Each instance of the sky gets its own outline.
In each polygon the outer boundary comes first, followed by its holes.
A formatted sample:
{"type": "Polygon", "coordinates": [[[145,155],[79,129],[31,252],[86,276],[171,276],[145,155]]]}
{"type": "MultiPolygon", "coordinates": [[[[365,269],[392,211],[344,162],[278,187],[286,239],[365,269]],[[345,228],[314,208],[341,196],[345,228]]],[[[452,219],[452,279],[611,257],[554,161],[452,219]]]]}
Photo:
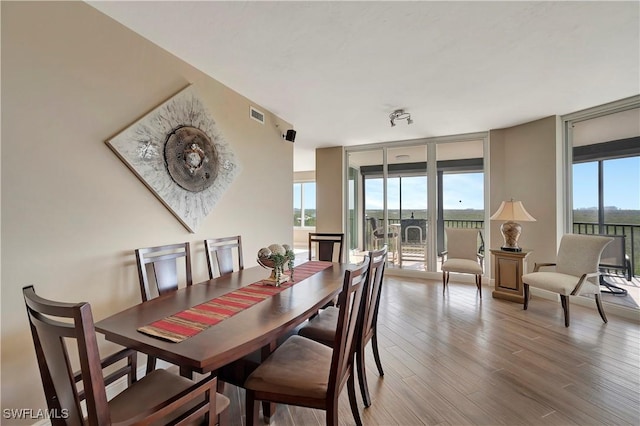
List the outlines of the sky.
{"type": "MultiPolygon", "coordinates": [[[[636,157],[608,160],[604,161],[604,182],[605,206],[612,206],[626,210],[640,210],[640,157],[636,157]]],[[[443,188],[444,209],[483,209],[483,173],[458,173],[444,175],[443,188]]],[[[597,196],[597,161],[573,165],[573,209],[597,207],[598,203],[597,196]]],[[[402,192],[403,209],[426,209],[427,178],[423,176],[402,178],[402,192]]],[[[366,179],[367,209],[383,209],[382,178],[378,179],[366,179]]],[[[399,189],[399,178],[389,178],[388,190],[389,209],[398,209],[400,196],[399,189]]],[[[315,209],[315,183],[303,185],[305,192],[305,207],[315,209]]],[[[300,189],[294,192],[294,206],[300,205],[300,189]]]]}
{"type": "MultiPolygon", "coordinates": [[[[629,210],[640,210],[640,156],[627,158],[607,160],[603,161],[604,187],[604,203],[606,207],[614,206],[620,209],[629,210]]],[[[597,162],[587,162],[573,165],[573,209],[597,207],[598,203],[598,169],[597,162]]]]}

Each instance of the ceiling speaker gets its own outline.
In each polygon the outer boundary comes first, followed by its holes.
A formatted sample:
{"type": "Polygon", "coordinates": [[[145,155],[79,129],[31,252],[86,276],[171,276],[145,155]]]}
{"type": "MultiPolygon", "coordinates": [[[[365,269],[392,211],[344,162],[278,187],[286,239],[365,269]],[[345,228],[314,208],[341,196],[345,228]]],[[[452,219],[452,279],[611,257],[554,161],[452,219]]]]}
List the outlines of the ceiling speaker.
{"type": "Polygon", "coordinates": [[[291,142],[295,142],[296,132],[296,131],[292,129],[288,129],[290,130],[287,130],[285,137],[286,140],[291,142]]]}

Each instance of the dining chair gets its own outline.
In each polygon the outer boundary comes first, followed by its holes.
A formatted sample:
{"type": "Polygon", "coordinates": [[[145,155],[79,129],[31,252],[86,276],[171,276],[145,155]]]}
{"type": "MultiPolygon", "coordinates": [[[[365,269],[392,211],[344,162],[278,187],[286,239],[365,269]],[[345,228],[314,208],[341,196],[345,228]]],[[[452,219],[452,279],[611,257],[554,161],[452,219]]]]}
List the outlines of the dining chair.
{"type": "MultiPolygon", "coordinates": [[[[326,411],[326,425],[338,425],[338,406],[339,396],[346,383],[351,408],[356,424],[362,424],[357,406],[353,365],[358,322],[364,286],[367,279],[369,258],[365,257],[365,261],[354,269],[345,271],[342,291],[339,297],[339,310],[337,330],[332,348],[299,335],[292,335],[249,375],[244,385],[246,392],[246,425],[252,425],[256,423],[259,412],[258,400],[307,407],[326,411]]],[[[266,423],[271,420],[265,417],[266,423]]]]}
{"type": "Polygon", "coordinates": [[[343,256],[344,233],[309,233],[308,244],[308,259],[313,261],[314,257],[313,254],[315,253],[315,260],[334,262],[342,262],[343,256]],[[335,260],[335,255],[337,252],[337,259],[335,260]]]}
{"type": "MultiPolygon", "coordinates": [[[[48,300],[37,295],[33,286],[23,287],[23,293],[39,368],[49,412],[57,415],[51,419],[52,426],[73,425],[152,424],[166,424],[172,420],[177,420],[176,424],[185,424],[204,417],[208,425],[216,424],[218,414],[228,411],[229,401],[225,396],[215,393],[217,377],[211,375],[197,383],[163,369],[154,371],[139,380],[130,379],[128,387],[109,401],[106,396],[106,387],[110,380],[104,378],[102,369],[109,366],[114,359],[122,359],[119,354],[136,353],[126,349],[101,361],[98,348],[91,308],[88,303],[67,303],[48,300]],[[76,347],[81,370],[77,373],[72,372],[70,351],[76,347]],[[83,399],[86,404],[86,419],[81,404],[83,399]],[[83,390],[79,391],[77,385],[81,380],[83,390]]],[[[123,376],[132,365],[128,365],[115,372],[123,376]]],[[[223,414],[221,422],[228,421],[223,414]]]]}
{"type": "Polygon", "coordinates": [[[567,234],[562,237],[558,251],[556,263],[535,263],[534,272],[522,276],[524,291],[524,310],[528,310],[530,287],[537,288],[559,294],[564,313],[565,327],[569,327],[570,322],[569,303],[569,296],[583,295],[593,295],[595,300],[598,311],[603,321],[608,322],[601,302],[599,278],[599,265],[602,252],[613,239],[609,237],[592,235],[567,234]],[[540,271],[541,268],[555,266],[555,271],[540,271]]]}
{"type": "MultiPolygon", "coordinates": [[[[377,335],[377,320],[384,273],[388,254],[386,245],[381,249],[369,252],[370,261],[367,280],[365,284],[358,339],[356,343],[355,358],[360,387],[365,407],[370,407],[371,399],[367,383],[365,361],[365,349],[369,341],[371,341],[374,358],[380,377],[384,376],[378,348],[377,335]]],[[[339,309],[332,306],[321,311],[306,324],[298,330],[298,334],[326,345],[332,347],[335,341],[335,337],[338,321],[339,309]]]]}
{"type": "Polygon", "coordinates": [[[444,296],[449,280],[449,276],[450,272],[473,274],[475,277],[475,282],[481,299],[482,295],[483,256],[478,249],[478,240],[479,230],[474,228],[446,228],[447,248],[443,253],[443,262],[441,268],[443,275],[443,294],[444,296]]]}
{"type": "MultiPolygon", "coordinates": [[[[178,289],[179,285],[178,260],[184,258],[186,287],[192,285],[192,277],[190,255],[190,243],[183,243],[135,249],[139,281],[142,301],[145,302],[156,297],[178,289]],[[153,278],[152,282],[149,277],[153,278]],[[155,291],[151,290],[155,287],[155,291]]],[[[155,357],[148,355],[147,362],[147,374],[155,369],[156,361],[155,357]]]]}
{"type": "Polygon", "coordinates": [[[192,285],[192,278],[190,254],[190,246],[188,242],[183,243],[135,249],[141,293],[143,302],[155,297],[151,289],[152,282],[149,279],[149,275],[152,275],[158,295],[162,295],[168,292],[177,290],[179,285],[178,263],[178,259],[184,258],[185,268],[185,276],[186,286],[192,285]]]}
{"type": "Polygon", "coordinates": [[[236,257],[238,270],[244,270],[242,251],[242,246],[241,235],[236,236],[203,240],[204,242],[210,279],[215,278],[216,268],[220,276],[234,272],[235,263],[233,252],[237,248],[237,253],[236,257]]]}

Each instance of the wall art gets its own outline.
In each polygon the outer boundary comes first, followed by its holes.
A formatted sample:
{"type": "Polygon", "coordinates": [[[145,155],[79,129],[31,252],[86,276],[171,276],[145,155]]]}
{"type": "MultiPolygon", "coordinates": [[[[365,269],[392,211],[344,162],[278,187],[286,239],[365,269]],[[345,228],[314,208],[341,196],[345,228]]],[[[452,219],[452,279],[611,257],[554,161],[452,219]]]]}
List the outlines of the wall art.
{"type": "Polygon", "coordinates": [[[188,86],[111,139],[106,142],[118,156],[178,219],[191,232],[195,232],[240,172],[240,165],[233,151],[217,127],[215,122],[193,86],[188,86]]]}

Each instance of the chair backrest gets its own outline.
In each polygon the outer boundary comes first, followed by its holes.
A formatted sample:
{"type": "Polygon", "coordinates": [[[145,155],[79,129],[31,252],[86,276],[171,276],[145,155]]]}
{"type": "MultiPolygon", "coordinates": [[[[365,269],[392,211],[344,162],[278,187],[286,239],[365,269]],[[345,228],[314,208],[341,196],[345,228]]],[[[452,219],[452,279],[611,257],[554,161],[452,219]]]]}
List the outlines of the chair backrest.
{"type": "Polygon", "coordinates": [[[478,261],[478,229],[468,228],[446,228],[447,244],[447,259],[465,259],[478,261]]]}
{"type": "Polygon", "coordinates": [[[364,290],[365,293],[363,297],[364,307],[361,314],[363,318],[362,323],[362,340],[361,344],[364,346],[370,340],[373,330],[376,326],[384,273],[388,252],[388,248],[386,245],[381,249],[369,252],[369,258],[370,260],[368,273],[367,284],[364,290]]]}
{"type": "Polygon", "coordinates": [[[314,248],[315,250],[317,260],[333,262],[333,261],[342,262],[343,252],[344,233],[309,233],[308,248],[309,252],[308,256],[309,260],[313,259],[314,248]],[[334,253],[337,253],[337,260],[334,260],[334,253]]]}
{"type": "Polygon", "coordinates": [[[579,277],[585,274],[598,272],[600,257],[606,245],[613,241],[610,237],[591,235],[567,234],[562,237],[556,262],[556,271],[560,273],[571,275],[579,277]]]}
{"type": "Polygon", "coordinates": [[[612,238],[611,243],[605,246],[600,258],[600,267],[621,268],[625,268],[627,256],[626,253],[626,235],[603,235],[612,238]]]}
{"type": "Polygon", "coordinates": [[[236,236],[204,240],[210,280],[215,277],[216,267],[220,276],[233,273],[235,264],[233,250],[237,249],[237,257],[238,270],[244,270],[243,261],[241,235],[236,236]]]}
{"type": "Polygon", "coordinates": [[[343,287],[338,299],[339,312],[333,348],[333,352],[328,385],[328,395],[332,395],[337,398],[349,374],[353,374],[353,368],[354,353],[361,309],[363,304],[362,299],[365,285],[367,280],[370,260],[367,255],[362,264],[358,265],[355,269],[346,271],[344,276],[343,287]]]}
{"type": "Polygon", "coordinates": [[[32,286],[23,287],[23,293],[48,408],[58,415],[52,421],[53,425],[85,425],[79,396],[70,362],[67,344],[69,339],[75,340],[79,357],[87,409],[87,425],[107,425],[111,424],[96,337],[91,309],[89,303],[64,303],[52,301],[39,297],[32,286]]]}
{"type": "Polygon", "coordinates": [[[162,295],[168,292],[177,290],[179,284],[178,263],[178,259],[184,258],[185,266],[185,279],[187,287],[192,284],[192,279],[190,255],[190,246],[188,242],[185,243],[135,249],[142,300],[146,301],[155,297],[151,289],[151,283],[148,276],[151,275],[156,286],[158,295],[162,295]],[[151,274],[148,273],[147,267],[151,270],[151,274]]]}

